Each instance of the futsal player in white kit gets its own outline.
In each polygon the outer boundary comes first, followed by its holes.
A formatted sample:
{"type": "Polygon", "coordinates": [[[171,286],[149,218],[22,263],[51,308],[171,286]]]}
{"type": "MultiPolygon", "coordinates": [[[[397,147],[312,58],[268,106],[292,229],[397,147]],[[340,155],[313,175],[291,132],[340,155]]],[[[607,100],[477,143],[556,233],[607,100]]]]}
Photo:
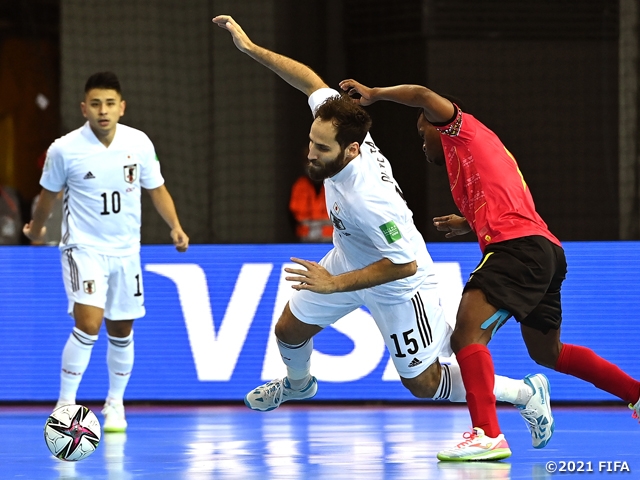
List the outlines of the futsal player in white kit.
{"type": "Polygon", "coordinates": [[[153,144],[146,134],[139,130],[117,123],[126,110],[118,78],[111,72],[99,72],[87,79],[81,110],[87,121],[82,127],[56,140],[49,148],[40,183],[43,188],[30,223],[24,226],[25,235],[36,242],[44,233],[44,223],[50,214],[58,192],[64,190],[62,232],[60,245],[63,279],[68,299],[68,312],[75,319],[75,325],[62,353],[60,393],[56,407],[76,403],[76,395],[104,318],[108,337],[107,360],[109,376],[109,388],[103,411],[105,432],[126,431],[127,425],[123,403],[123,397],[134,364],[133,321],[145,315],[144,296],[140,258],[141,188],[148,190],[154,206],[169,226],[171,239],[179,252],[187,251],[189,239],[181,227],[172,198],[165,185],[153,144]]]}
{"type": "MultiPolygon", "coordinates": [[[[328,87],[320,77],[307,66],[254,44],[232,17],[221,14],[212,21],[230,33],[237,48],[276,73],[291,85],[307,95],[314,117],[309,136],[308,174],[314,179],[324,180],[327,210],[334,226],[334,247],[319,263],[293,258],[302,268],[286,268],[295,291],[274,328],[279,350],[287,369],[287,376],[257,387],[245,396],[245,405],[257,411],[272,411],[285,401],[313,398],[317,391],[317,380],[311,375],[310,360],[313,349],[313,336],[342,317],[364,305],[371,313],[382,335],[404,386],[416,397],[465,402],[465,390],[458,364],[440,364],[439,357],[451,355],[450,342],[451,328],[445,319],[438,294],[433,262],[417,229],[387,160],[376,146],[368,132],[372,121],[364,110],[328,87]]],[[[539,434],[528,418],[543,415],[551,425],[553,420],[548,400],[549,392],[538,393],[531,387],[529,377],[519,381],[496,375],[495,398],[518,406],[530,429],[534,446],[539,442],[539,434]]]]}

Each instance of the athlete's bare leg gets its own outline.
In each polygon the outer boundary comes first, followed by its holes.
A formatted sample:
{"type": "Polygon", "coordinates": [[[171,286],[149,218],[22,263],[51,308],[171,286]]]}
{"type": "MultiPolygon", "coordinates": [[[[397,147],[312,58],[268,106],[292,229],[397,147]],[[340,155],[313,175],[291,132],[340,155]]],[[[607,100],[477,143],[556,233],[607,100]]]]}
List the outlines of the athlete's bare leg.
{"type": "Polygon", "coordinates": [[[104,314],[104,310],[101,308],[89,305],[75,303],[73,309],[73,315],[76,328],[90,335],[98,335],[102,324],[104,314]]]}
{"type": "Polygon", "coordinates": [[[451,338],[451,345],[453,350],[456,354],[463,348],[472,344],[478,344],[487,345],[491,338],[492,330],[493,325],[486,329],[482,329],[481,325],[499,310],[488,302],[484,293],[478,289],[465,290],[460,303],[456,319],[456,326],[451,338]]]}
{"type": "Polygon", "coordinates": [[[307,324],[301,321],[294,316],[289,307],[289,304],[287,303],[275,327],[275,334],[278,339],[288,345],[298,345],[308,340],[323,329],[319,326],[307,324]]]}
{"type": "Polygon", "coordinates": [[[426,370],[416,377],[408,379],[401,377],[402,384],[417,398],[433,398],[436,393],[440,383],[441,377],[441,365],[438,359],[426,369],[426,370]]]}
{"type": "Polygon", "coordinates": [[[107,332],[110,336],[115,337],[124,338],[129,336],[132,332],[133,320],[123,320],[115,321],[106,319],[105,325],[106,325],[107,332]]]}
{"type": "Polygon", "coordinates": [[[525,325],[520,324],[522,337],[527,347],[530,357],[538,364],[547,367],[551,369],[555,369],[562,347],[560,340],[560,329],[551,329],[545,334],[540,331],[525,325]]]}

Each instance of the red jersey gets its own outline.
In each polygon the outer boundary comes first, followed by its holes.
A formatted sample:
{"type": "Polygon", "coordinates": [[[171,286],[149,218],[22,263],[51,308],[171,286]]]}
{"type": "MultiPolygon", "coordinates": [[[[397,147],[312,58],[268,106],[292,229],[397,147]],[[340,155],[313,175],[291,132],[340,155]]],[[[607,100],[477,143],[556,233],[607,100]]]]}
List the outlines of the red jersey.
{"type": "Polygon", "coordinates": [[[451,190],[455,204],[476,234],[482,251],[488,244],[527,236],[540,235],[561,247],[560,242],[549,230],[546,224],[536,211],[532,196],[513,156],[502,143],[497,135],[471,115],[457,109],[457,114],[450,124],[435,126],[441,135],[451,190]]]}

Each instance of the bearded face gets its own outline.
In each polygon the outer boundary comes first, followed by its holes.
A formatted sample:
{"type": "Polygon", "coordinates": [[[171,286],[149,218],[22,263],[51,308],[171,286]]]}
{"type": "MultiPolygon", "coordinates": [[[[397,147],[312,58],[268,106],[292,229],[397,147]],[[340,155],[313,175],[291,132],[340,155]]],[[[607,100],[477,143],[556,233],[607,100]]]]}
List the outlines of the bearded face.
{"type": "Polygon", "coordinates": [[[317,118],[312,124],[309,136],[309,149],[307,169],[307,173],[312,180],[321,181],[334,175],[344,168],[348,162],[346,153],[346,149],[340,147],[336,139],[336,127],[329,121],[323,121],[317,118]]]}
{"type": "Polygon", "coordinates": [[[345,150],[343,149],[333,158],[318,160],[320,159],[309,160],[306,168],[308,176],[313,180],[319,182],[334,175],[340,171],[345,165],[344,158],[345,160],[345,150]]]}

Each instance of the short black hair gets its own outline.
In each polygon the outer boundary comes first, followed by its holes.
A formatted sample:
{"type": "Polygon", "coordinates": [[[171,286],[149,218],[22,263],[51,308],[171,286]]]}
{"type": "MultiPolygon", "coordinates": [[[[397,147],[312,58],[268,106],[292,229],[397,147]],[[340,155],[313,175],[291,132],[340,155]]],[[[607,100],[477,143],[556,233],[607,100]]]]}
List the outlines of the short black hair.
{"type": "Polygon", "coordinates": [[[325,100],[318,108],[315,114],[315,119],[319,119],[323,121],[331,121],[336,128],[336,140],[342,149],[355,142],[362,145],[366,136],[370,129],[372,122],[371,118],[367,112],[360,106],[354,103],[349,97],[336,95],[325,100]]]}
{"type": "Polygon", "coordinates": [[[108,71],[95,73],[89,77],[85,85],[85,89],[84,90],[85,94],[94,89],[104,89],[115,90],[118,94],[122,95],[120,83],[115,73],[108,71]]]}

